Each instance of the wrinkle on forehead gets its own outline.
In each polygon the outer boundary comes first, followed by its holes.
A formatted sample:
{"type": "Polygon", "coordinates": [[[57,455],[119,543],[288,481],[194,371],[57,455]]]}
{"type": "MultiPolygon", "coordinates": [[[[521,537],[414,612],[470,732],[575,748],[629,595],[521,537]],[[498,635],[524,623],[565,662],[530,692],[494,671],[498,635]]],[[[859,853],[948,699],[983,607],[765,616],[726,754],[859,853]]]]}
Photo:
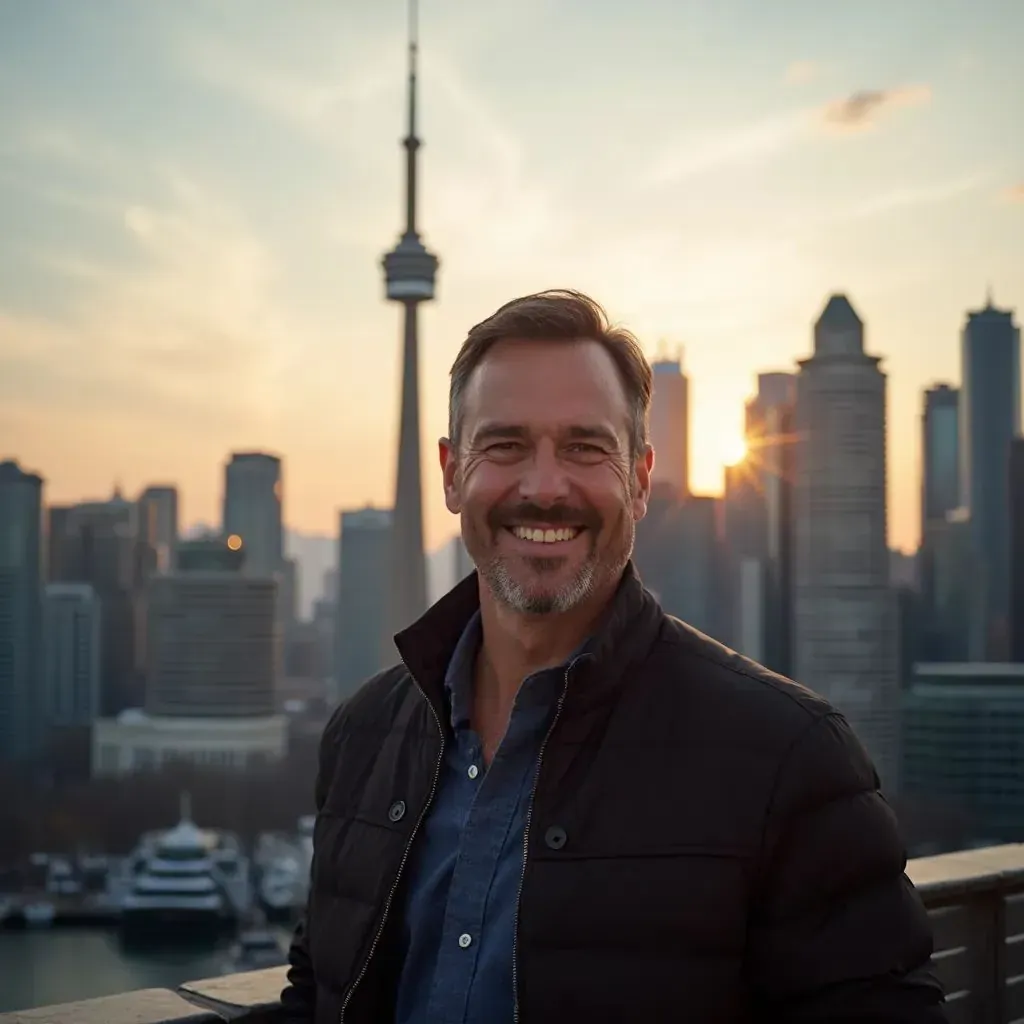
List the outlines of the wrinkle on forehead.
{"type": "Polygon", "coordinates": [[[571,429],[599,426],[614,433],[620,445],[628,442],[630,427],[630,410],[623,385],[613,358],[599,343],[592,341],[568,342],[541,342],[511,339],[497,343],[487,354],[471,377],[464,396],[463,417],[463,436],[474,437],[479,429],[477,421],[486,416],[487,421],[521,428],[533,436],[556,436],[571,429]]]}

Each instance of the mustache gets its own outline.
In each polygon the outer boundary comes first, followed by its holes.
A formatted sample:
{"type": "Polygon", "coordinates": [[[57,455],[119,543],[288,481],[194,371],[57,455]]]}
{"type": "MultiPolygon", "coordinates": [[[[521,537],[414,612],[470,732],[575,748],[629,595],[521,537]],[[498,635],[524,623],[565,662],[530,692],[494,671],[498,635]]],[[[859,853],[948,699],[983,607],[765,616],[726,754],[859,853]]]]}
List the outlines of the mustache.
{"type": "Polygon", "coordinates": [[[544,507],[528,502],[496,506],[490,510],[487,517],[489,526],[494,529],[522,522],[528,522],[557,528],[563,526],[580,526],[595,531],[601,527],[601,518],[594,509],[584,508],[575,508],[563,505],[544,507]]]}

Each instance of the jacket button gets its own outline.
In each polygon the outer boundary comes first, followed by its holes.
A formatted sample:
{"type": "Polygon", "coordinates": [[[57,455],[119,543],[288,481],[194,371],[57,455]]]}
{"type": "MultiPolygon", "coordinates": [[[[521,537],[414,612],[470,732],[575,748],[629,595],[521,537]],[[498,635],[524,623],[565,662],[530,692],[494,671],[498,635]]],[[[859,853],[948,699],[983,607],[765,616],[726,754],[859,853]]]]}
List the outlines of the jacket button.
{"type": "Polygon", "coordinates": [[[406,804],[400,800],[393,803],[389,810],[389,818],[392,822],[397,823],[404,817],[406,810],[406,804]]]}
{"type": "Polygon", "coordinates": [[[545,836],[545,843],[551,850],[560,850],[565,846],[567,839],[567,835],[564,829],[558,826],[554,826],[547,829],[545,836]]]}

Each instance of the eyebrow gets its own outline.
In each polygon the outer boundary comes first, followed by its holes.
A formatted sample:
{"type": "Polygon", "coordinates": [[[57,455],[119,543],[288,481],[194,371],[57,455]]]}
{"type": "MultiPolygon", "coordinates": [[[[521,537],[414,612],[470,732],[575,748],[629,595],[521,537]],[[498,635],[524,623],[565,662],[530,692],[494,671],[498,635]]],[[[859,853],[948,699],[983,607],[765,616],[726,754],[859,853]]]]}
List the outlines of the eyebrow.
{"type": "MultiPolygon", "coordinates": [[[[493,440],[528,439],[530,433],[524,426],[502,423],[484,423],[473,433],[473,443],[478,444],[493,440]]],[[[562,432],[563,436],[573,440],[600,441],[606,444],[617,447],[620,443],[618,435],[608,427],[597,425],[574,425],[567,428],[562,432]]]]}

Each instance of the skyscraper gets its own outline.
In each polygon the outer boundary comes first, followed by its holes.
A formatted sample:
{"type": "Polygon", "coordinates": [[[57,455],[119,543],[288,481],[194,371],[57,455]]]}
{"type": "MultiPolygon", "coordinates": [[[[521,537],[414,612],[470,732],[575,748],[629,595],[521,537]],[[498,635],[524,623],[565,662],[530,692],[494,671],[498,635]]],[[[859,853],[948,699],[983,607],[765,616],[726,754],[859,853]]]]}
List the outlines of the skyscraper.
{"type": "Polygon", "coordinates": [[[946,384],[938,384],[924,392],[922,417],[921,518],[918,572],[920,591],[920,616],[917,630],[912,636],[913,650],[905,653],[913,660],[932,662],[947,660],[951,651],[957,649],[956,639],[943,620],[939,604],[948,604],[948,597],[940,597],[937,585],[936,569],[937,547],[947,542],[947,517],[961,505],[959,417],[960,391],[946,384]]]}
{"type": "Polygon", "coordinates": [[[84,583],[49,583],[45,589],[44,618],[45,650],[43,660],[49,724],[58,728],[90,726],[100,713],[100,653],[101,629],[99,600],[92,585],[84,583]]]}
{"type": "Polygon", "coordinates": [[[178,568],[172,573],[154,577],[149,583],[146,706],[150,715],[185,717],[225,717],[268,716],[274,714],[276,685],[282,656],[279,634],[275,625],[278,586],[270,576],[252,577],[243,572],[245,549],[234,549],[220,537],[182,542],[178,568]]]}
{"type": "Polygon", "coordinates": [[[368,678],[397,659],[390,637],[388,567],[391,563],[394,523],[391,510],[366,508],[340,513],[338,560],[339,570],[336,611],[334,672],[335,700],[350,696],[368,678]]]}
{"type": "Polygon", "coordinates": [[[928,523],[945,521],[947,513],[961,506],[959,438],[959,390],[942,382],[925,391],[922,418],[922,489],[921,512],[923,538],[928,523]]]}
{"type": "Polygon", "coordinates": [[[226,536],[238,535],[245,550],[245,570],[249,575],[269,577],[281,572],[284,556],[282,461],[274,455],[257,452],[233,453],[225,468],[222,533],[226,536]]]}
{"type": "Polygon", "coordinates": [[[42,574],[41,549],[42,515],[42,477],[23,471],[15,461],[2,461],[0,465],[0,760],[27,760],[39,754],[45,711],[45,691],[41,684],[42,574]]]}
{"type": "Polygon", "coordinates": [[[101,637],[100,703],[103,714],[113,714],[141,703],[142,611],[141,607],[143,579],[140,574],[140,542],[137,534],[136,507],[116,490],[109,500],[86,502],[64,509],[52,509],[50,519],[51,582],[89,583],[96,594],[100,609],[101,637]]]}
{"type": "Polygon", "coordinates": [[[652,397],[650,413],[650,439],[656,453],[657,467],[654,482],[660,491],[681,501],[689,496],[689,379],[683,374],[681,357],[675,359],[659,359],[652,363],[652,397]]]}
{"type": "Polygon", "coordinates": [[[1011,525],[1010,568],[1011,584],[1010,607],[1011,661],[1024,663],[1024,437],[1016,437],[1012,443],[1009,467],[1010,489],[1010,519],[1011,525]]]}
{"type": "Polygon", "coordinates": [[[864,326],[845,295],[832,295],[814,328],[814,355],[800,362],[796,401],[795,546],[794,676],[824,695],[845,713],[873,758],[888,790],[898,787],[899,743],[899,687],[895,597],[889,586],[886,501],[886,379],[879,366],[880,358],[864,353],[864,326]]]}
{"type": "Polygon", "coordinates": [[[743,653],[765,663],[769,668],[787,675],[791,673],[792,585],[793,531],[792,499],[795,450],[792,437],[795,394],[795,376],[785,372],[759,373],[757,394],[746,404],[745,432],[748,453],[742,463],[726,468],[725,537],[728,552],[731,641],[743,653]]]}
{"type": "Polygon", "coordinates": [[[165,573],[174,569],[174,555],[178,533],[178,491],[173,485],[153,485],[146,488],[138,498],[138,529],[140,538],[154,550],[157,570],[165,573]]]}
{"type": "Polygon", "coordinates": [[[979,659],[1004,661],[1008,654],[1009,577],[1009,551],[1010,537],[1008,471],[1011,441],[1021,428],[1020,371],[1020,331],[1013,321],[1013,312],[995,309],[990,297],[984,309],[969,314],[962,333],[961,442],[960,452],[964,503],[970,513],[972,547],[977,571],[984,581],[983,650],[974,652],[979,659]]]}
{"type": "Polygon", "coordinates": [[[420,616],[427,606],[426,572],[423,533],[418,372],[418,308],[420,303],[434,298],[438,259],[424,247],[417,230],[417,153],[421,144],[416,128],[417,44],[417,0],[409,0],[408,83],[408,131],[403,143],[406,153],[406,227],[396,247],[383,257],[387,299],[403,304],[404,313],[404,333],[398,455],[394,511],[392,563],[390,570],[390,622],[394,631],[403,628],[420,616]]]}

